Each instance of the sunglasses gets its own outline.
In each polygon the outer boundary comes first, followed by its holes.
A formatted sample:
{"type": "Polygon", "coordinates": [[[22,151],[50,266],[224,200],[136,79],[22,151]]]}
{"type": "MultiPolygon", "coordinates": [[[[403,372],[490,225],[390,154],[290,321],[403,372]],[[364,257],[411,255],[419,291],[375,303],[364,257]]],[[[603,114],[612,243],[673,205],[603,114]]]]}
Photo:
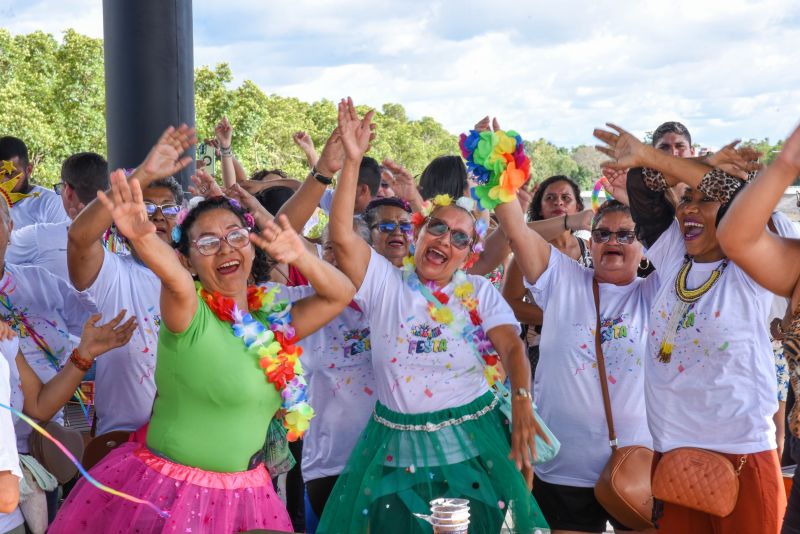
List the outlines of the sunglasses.
{"type": "Polygon", "coordinates": [[[636,233],[632,230],[622,230],[614,232],[606,229],[596,229],[591,232],[592,241],[599,243],[606,243],[610,241],[612,235],[615,236],[618,244],[630,244],[634,242],[636,238],[636,233]]]}
{"type": "Polygon", "coordinates": [[[404,222],[382,221],[372,226],[371,229],[377,228],[381,233],[389,234],[393,232],[399,227],[400,231],[404,233],[410,233],[413,228],[413,224],[409,222],[404,222]]]}
{"type": "Polygon", "coordinates": [[[430,217],[426,225],[427,232],[432,235],[438,237],[450,233],[450,242],[455,247],[462,250],[468,247],[472,241],[472,237],[463,231],[452,229],[442,220],[430,217]]]}
{"type": "Polygon", "coordinates": [[[245,247],[250,244],[249,236],[250,230],[247,228],[236,228],[223,237],[210,235],[204,236],[196,240],[192,241],[192,245],[196,248],[201,255],[208,256],[214,255],[219,252],[223,240],[234,249],[240,249],[245,247]]]}
{"type": "Polygon", "coordinates": [[[159,205],[151,202],[144,202],[148,217],[153,217],[157,210],[161,210],[162,214],[165,218],[172,219],[176,217],[181,210],[181,206],[173,203],[167,203],[159,205]]]}

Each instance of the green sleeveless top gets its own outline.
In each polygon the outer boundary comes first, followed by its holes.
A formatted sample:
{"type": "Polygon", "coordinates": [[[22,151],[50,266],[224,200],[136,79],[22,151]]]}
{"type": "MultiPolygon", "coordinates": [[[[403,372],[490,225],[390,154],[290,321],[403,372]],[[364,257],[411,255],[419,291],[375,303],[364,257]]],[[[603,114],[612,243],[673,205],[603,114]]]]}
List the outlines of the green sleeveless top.
{"type": "MultiPolygon", "coordinates": [[[[163,324],[160,328],[155,379],[157,391],[147,435],[147,445],[153,450],[180,464],[216,472],[233,472],[247,470],[251,456],[262,449],[266,437],[268,424],[281,404],[281,396],[260,369],[256,353],[247,351],[242,340],[234,335],[230,324],[219,320],[198,295],[198,308],[187,330],[179,334],[171,333],[163,324]]],[[[261,311],[252,313],[256,319],[266,325],[266,315],[261,311]]]]}

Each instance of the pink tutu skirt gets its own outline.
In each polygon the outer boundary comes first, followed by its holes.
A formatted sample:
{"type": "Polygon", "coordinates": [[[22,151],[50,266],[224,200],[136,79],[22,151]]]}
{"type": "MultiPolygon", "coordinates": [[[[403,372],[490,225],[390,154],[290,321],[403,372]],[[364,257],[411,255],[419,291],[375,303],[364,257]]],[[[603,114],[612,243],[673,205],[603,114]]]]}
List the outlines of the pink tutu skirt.
{"type": "Polygon", "coordinates": [[[170,518],[163,518],[150,508],[101,491],[83,479],[78,482],[63,505],[48,532],[52,534],[85,532],[98,533],[223,533],[242,532],[255,529],[268,529],[292,532],[292,527],[286,508],[275,492],[269,474],[263,465],[248,471],[229,473],[212,472],[175,463],[155,455],[140,443],[126,443],[114,450],[90,471],[98,481],[114,489],[151,502],[170,513],[170,518]]]}

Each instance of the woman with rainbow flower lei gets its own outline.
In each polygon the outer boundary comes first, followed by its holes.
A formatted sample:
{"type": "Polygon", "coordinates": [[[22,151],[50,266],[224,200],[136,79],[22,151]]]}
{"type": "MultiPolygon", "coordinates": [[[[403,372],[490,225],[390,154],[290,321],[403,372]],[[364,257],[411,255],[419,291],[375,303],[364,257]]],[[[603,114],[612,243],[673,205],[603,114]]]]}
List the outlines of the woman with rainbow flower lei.
{"type": "Polygon", "coordinates": [[[430,532],[430,525],[413,514],[430,514],[430,500],[441,497],[467,498],[470,502],[470,531],[499,532],[510,511],[514,532],[532,533],[547,526],[529,490],[532,473],[530,451],[543,432],[536,422],[529,397],[530,373],[513,312],[487,279],[465,274],[462,269],[474,258],[481,239],[472,211],[475,202],[467,198],[435,197],[414,219],[417,233],[414,254],[406,259],[402,270],[370,249],[353,231],[352,221],[357,174],[361,158],[368,148],[373,111],[360,120],[350,99],[339,103],[339,130],[347,156],[332,204],[330,232],[338,265],[357,287],[360,306],[369,318],[378,404],[330,497],[317,532],[326,533],[396,532],[401,533],[430,532]],[[515,394],[512,403],[514,425],[512,432],[489,385],[497,377],[499,360],[508,374],[515,394]]]}
{"type": "Polygon", "coordinates": [[[306,400],[300,350],[294,343],[325,325],[350,302],[355,289],[343,274],[308,252],[285,216],[266,222],[258,235],[253,216],[235,200],[218,195],[204,200],[180,215],[172,236],[178,255],[156,236],[153,224],[149,222],[137,179],[129,182],[119,170],[112,175],[112,193],[97,195],[141,258],[162,279],[161,302],[162,321],[155,378],[158,390],[145,444],[129,443],[118,447],[91,471],[94,476],[109,487],[155,504],[165,511],[158,515],[149,508],[101,493],[83,480],[71,492],[50,532],[202,532],[237,532],[262,528],[292,531],[288,513],[275,493],[261,454],[270,419],[282,407],[290,441],[302,436],[313,413],[306,400]],[[295,265],[317,292],[292,304],[278,297],[283,285],[248,285],[256,245],[277,261],[295,265]]]}

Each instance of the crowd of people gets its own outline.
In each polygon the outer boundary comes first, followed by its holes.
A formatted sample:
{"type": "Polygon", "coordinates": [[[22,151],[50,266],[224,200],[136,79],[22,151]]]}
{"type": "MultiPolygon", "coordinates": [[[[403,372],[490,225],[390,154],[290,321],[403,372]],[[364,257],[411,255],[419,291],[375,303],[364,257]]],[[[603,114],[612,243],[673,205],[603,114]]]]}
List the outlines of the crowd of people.
{"type": "Polygon", "coordinates": [[[350,98],[339,101],[337,125],[319,152],[306,132],[293,136],[310,167],[304,181],[293,179],[278,169],[246,171],[230,149],[235,127],[223,118],[206,144],[216,149],[220,169],[199,165],[188,195],[174,177],[193,162],[186,154],[198,139],[190,126],[169,127],[136,169],[112,171],[99,153],[78,152],[65,160],[54,192],[31,183],[32,164],[23,139],[0,137],[0,405],[0,533],[297,531],[346,534],[431,532],[431,501],[442,497],[467,500],[470,533],[604,532],[609,522],[617,532],[800,534],[800,473],[787,500],[780,466],[800,461],[800,405],[787,406],[800,391],[800,230],[775,206],[800,173],[800,127],[790,134],[771,166],[763,166],[756,151],[731,143],[715,153],[695,156],[690,132],[677,121],[660,125],[647,145],[615,124],[596,130],[608,200],[593,209],[585,206],[578,184],[561,174],[532,185],[520,135],[485,117],[461,138],[462,156],[437,156],[417,178],[393,160],[377,161],[367,155],[376,135],[372,111],[360,116],[350,98]],[[76,441],[63,410],[69,401],[90,407],[91,434],[76,441]],[[32,418],[91,468],[84,477],[50,450],[32,418]],[[624,502],[628,485],[644,488],[633,516],[608,499],[608,473],[619,470],[613,491],[624,502]],[[321,210],[329,221],[319,240],[304,237],[321,210]]]}

